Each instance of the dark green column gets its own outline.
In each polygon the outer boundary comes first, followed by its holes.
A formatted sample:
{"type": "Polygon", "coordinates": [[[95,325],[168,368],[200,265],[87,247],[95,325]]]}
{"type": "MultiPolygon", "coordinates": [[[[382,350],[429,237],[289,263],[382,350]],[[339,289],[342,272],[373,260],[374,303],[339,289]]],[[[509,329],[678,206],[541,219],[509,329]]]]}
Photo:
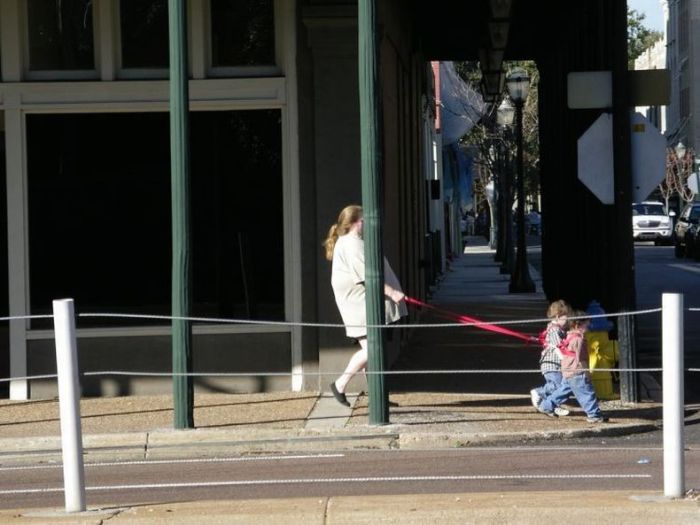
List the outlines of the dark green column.
{"type": "MultiPolygon", "coordinates": [[[[358,0],[358,31],[359,85],[361,136],[361,156],[362,200],[364,219],[365,275],[367,322],[375,327],[384,323],[384,315],[382,226],[381,222],[382,208],[381,204],[382,192],[379,126],[379,99],[377,73],[376,18],[375,0],[358,0]]],[[[386,424],[389,420],[387,392],[383,372],[385,368],[384,331],[379,328],[368,328],[368,355],[369,424],[374,425],[386,424]]]]}
{"type": "MultiPolygon", "coordinates": [[[[189,198],[189,132],[188,111],[189,105],[188,82],[187,27],[186,0],[169,0],[170,82],[171,185],[172,227],[172,317],[187,317],[190,313],[190,281],[189,227],[190,221],[189,198]]],[[[189,321],[172,320],[172,354],[173,384],[174,429],[194,428],[193,413],[193,385],[192,378],[176,374],[190,373],[192,369],[191,336],[191,326],[189,321]]]]}
{"type": "MultiPolygon", "coordinates": [[[[625,0],[615,0],[611,3],[612,27],[613,125],[614,177],[614,211],[616,226],[612,244],[615,280],[614,299],[618,311],[633,311],[636,307],[635,269],[634,243],[630,214],[632,199],[631,142],[630,109],[628,90],[627,52],[627,4],[625,0]]],[[[635,318],[631,316],[618,317],[618,332],[621,368],[636,368],[635,331],[635,318]]],[[[620,372],[621,400],[627,402],[638,402],[637,372],[620,372]]]]}

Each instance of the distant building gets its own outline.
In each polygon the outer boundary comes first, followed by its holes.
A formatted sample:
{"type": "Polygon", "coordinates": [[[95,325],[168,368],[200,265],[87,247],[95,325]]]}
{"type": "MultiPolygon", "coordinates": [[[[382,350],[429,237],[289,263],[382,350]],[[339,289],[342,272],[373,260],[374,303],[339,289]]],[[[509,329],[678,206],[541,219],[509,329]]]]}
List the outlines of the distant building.
{"type": "MultiPolygon", "coordinates": [[[[666,69],[666,59],[667,49],[666,36],[664,33],[664,37],[649,48],[640,56],[635,60],[634,69],[639,70],[666,69]]],[[[656,127],[661,133],[665,133],[667,125],[667,106],[640,106],[635,109],[646,116],[656,127]]]]}
{"type": "Polygon", "coordinates": [[[700,0],[660,0],[664,12],[667,47],[666,62],[671,74],[671,102],[667,111],[666,134],[670,147],[681,142],[697,151],[700,145],[700,0]]]}

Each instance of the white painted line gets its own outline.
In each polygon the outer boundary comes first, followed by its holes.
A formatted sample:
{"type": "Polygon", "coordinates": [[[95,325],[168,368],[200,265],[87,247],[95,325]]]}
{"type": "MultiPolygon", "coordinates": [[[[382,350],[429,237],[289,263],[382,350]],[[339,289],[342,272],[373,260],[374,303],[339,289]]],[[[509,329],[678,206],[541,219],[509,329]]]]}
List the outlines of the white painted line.
{"type": "MultiPolygon", "coordinates": [[[[450,476],[407,476],[385,477],[285,479],[238,480],[232,481],[146,484],[100,486],[86,487],[86,491],[108,491],[154,489],[193,488],[236,486],[311,484],[320,483],[356,483],[379,482],[465,481],[504,480],[542,480],[593,479],[648,479],[653,476],[647,474],[561,474],[557,475],[472,475],[450,476]]],[[[53,488],[0,490],[0,495],[17,495],[64,492],[62,487],[53,488]]]]}
{"type": "Polygon", "coordinates": [[[684,264],[669,264],[670,268],[671,267],[677,268],[696,273],[700,273],[700,267],[692,265],[684,264]]]}
{"type": "MultiPolygon", "coordinates": [[[[596,451],[628,451],[632,452],[641,451],[663,451],[663,446],[654,447],[650,446],[632,447],[591,446],[544,446],[515,446],[511,447],[505,446],[474,446],[461,448],[451,452],[462,453],[472,452],[477,453],[485,451],[498,451],[510,452],[514,451],[521,452],[537,452],[560,451],[579,451],[583,452],[596,451]]],[[[438,452],[444,450],[439,448],[428,449],[428,450],[438,452]]],[[[418,451],[422,449],[414,449],[411,451],[418,451]]],[[[390,452],[395,453],[392,451],[383,451],[390,452]]]]}
{"type": "MultiPolygon", "coordinates": [[[[85,467],[125,466],[140,465],[171,464],[213,463],[236,462],[270,461],[277,460],[339,458],[344,457],[344,454],[318,454],[316,455],[288,455],[266,456],[216,458],[179,459],[177,460],[147,460],[115,462],[103,462],[85,463],[85,467]]],[[[41,465],[6,467],[0,467],[0,471],[10,471],[29,470],[50,469],[61,468],[62,464],[56,464],[52,465],[41,465]]]]}

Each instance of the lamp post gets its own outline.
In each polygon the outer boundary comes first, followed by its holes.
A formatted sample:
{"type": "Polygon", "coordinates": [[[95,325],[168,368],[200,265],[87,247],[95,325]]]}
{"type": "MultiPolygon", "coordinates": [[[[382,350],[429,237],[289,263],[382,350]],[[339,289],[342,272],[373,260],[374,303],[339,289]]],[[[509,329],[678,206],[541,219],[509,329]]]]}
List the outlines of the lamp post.
{"type": "Polygon", "coordinates": [[[681,142],[679,142],[674,148],[678,159],[682,161],[685,157],[687,150],[686,146],[681,142]]]}
{"type": "Polygon", "coordinates": [[[679,179],[683,181],[686,169],[685,162],[685,158],[687,151],[687,149],[683,142],[679,141],[674,148],[674,152],[675,151],[678,168],[679,179]]]}
{"type": "Polygon", "coordinates": [[[517,170],[517,222],[518,226],[517,245],[517,251],[515,269],[511,277],[509,292],[514,293],[531,293],[535,291],[535,285],[530,276],[527,260],[527,253],[525,223],[525,198],[523,164],[523,132],[522,128],[523,114],[523,107],[528,95],[530,80],[527,71],[521,68],[515,68],[509,72],[506,81],[509,95],[515,106],[515,112],[517,124],[516,140],[517,144],[517,154],[516,158],[517,170]]]}
{"type": "Polygon", "coordinates": [[[700,188],[698,184],[698,175],[697,170],[693,174],[693,163],[699,169],[698,159],[693,159],[695,155],[692,148],[688,148],[680,141],[673,149],[675,156],[675,171],[677,180],[676,185],[679,197],[684,201],[688,202],[696,200],[700,188]]]}
{"type": "Polygon", "coordinates": [[[499,144],[499,177],[501,181],[501,206],[499,210],[502,223],[502,230],[503,246],[500,273],[502,274],[512,274],[514,269],[515,256],[513,252],[512,196],[512,173],[506,147],[505,139],[509,129],[512,125],[515,114],[515,109],[508,99],[504,99],[497,109],[497,122],[502,132],[502,138],[499,144]]]}
{"type": "Polygon", "coordinates": [[[490,214],[489,243],[489,248],[496,248],[496,234],[497,230],[496,223],[496,214],[494,213],[496,192],[494,182],[490,181],[484,188],[485,194],[489,208],[490,214]]]}

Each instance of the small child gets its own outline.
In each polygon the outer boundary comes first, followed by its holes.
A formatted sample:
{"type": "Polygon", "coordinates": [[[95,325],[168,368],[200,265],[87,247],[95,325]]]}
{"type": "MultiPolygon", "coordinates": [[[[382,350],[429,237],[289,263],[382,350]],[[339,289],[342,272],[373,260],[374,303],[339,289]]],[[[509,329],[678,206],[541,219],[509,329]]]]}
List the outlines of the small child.
{"type": "MultiPolygon", "coordinates": [[[[570,305],[561,299],[550,303],[547,312],[547,317],[551,319],[544,333],[543,348],[540,358],[540,369],[545,381],[544,385],[530,391],[532,405],[537,409],[541,400],[556,390],[562,382],[561,365],[561,356],[559,350],[559,345],[566,335],[565,328],[571,309],[570,305]]],[[[558,406],[553,410],[557,416],[566,416],[570,412],[566,409],[558,406]]]]}
{"type": "Polygon", "coordinates": [[[537,409],[541,412],[551,417],[556,417],[555,410],[572,392],[585,412],[589,423],[602,423],[607,421],[600,409],[598,400],[593,387],[588,369],[588,354],[586,340],[584,335],[591,320],[579,318],[587,314],[582,311],[574,311],[574,319],[570,320],[571,327],[561,348],[561,370],[563,378],[561,384],[556,390],[539,402],[537,409]]]}

